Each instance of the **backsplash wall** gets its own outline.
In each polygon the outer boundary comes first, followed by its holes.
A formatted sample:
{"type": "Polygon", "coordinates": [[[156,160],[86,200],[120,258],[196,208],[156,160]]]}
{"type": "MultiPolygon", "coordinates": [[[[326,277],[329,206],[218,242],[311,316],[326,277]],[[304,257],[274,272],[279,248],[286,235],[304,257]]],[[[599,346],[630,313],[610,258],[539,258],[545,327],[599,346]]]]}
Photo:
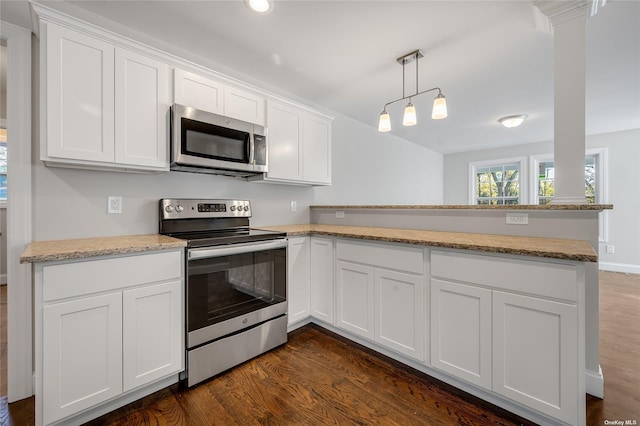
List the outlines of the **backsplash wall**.
{"type": "Polygon", "coordinates": [[[44,240],[158,233],[158,199],[163,198],[238,198],[251,200],[253,209],[252,226],[308,223],[310,219],[309,205],[321,203],[369,203],[384,204],[439,203],[442,199],[442,155],[391,135],[377,133],[376,129],[338,114],[333,125],[333,185],[329,187],[311,187],[250,182],[230,177],[174,172],[151,175],[46,167],[36,158],[33,165],[33,207],[34,215],[33,240],[44,240]],[[107,214],[107,196],[123,196],[123,214],[107,214]],[[296,213],[290,211],[290,201],[297,201],[296,213]],[[410,168],[397,168],[399,164],[409,164],[410,168]]]}

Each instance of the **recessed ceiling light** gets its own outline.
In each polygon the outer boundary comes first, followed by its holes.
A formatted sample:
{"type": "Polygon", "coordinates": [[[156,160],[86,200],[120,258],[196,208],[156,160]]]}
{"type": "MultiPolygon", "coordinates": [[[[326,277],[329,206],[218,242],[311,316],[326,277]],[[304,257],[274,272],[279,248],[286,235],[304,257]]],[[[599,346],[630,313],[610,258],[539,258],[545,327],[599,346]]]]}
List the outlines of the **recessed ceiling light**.
{"type": "Polygon", "coordinates": [[[255,11],[259,13],[270,13],[273,8],[273,2],[268,0],[247,0],[247,3],[250,8],[255,11]]]}
{"type": "Polygon", "coordinates": [[[515,115],[503,117],[498,120],[503,126],[509,128],[513,128],[517,127],[522,124],[522,122],[529,116],[525,114],[520,114],[522,115],[515,115]]]}

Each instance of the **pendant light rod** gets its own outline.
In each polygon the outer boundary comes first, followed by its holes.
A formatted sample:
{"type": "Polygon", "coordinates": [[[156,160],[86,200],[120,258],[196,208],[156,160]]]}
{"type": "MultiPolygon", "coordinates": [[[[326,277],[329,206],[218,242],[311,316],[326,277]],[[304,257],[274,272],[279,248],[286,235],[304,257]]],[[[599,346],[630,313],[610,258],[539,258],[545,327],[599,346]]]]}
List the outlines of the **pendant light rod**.
{"type": "Polygon", "coordinates": [[[419,92],[417,92],[413,94],[408,96],[404,96],[395,100],[389,102],[385,104],[383,109],[387,110],[386,109],[386,107],[390,105],[403,100],[410,99],[419,95],[433,91],[437,90],[438,91],[438,95],[442,95],[442,91],[439,87],[435,87],[430,89],[419,92]]]}

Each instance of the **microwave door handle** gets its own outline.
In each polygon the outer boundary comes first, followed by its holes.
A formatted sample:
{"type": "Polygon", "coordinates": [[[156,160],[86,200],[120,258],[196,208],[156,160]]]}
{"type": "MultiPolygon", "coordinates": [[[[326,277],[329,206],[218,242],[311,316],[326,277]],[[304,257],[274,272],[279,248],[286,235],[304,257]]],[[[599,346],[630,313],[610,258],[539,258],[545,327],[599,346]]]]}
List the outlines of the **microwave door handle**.
{"type": "Polygon", "coordinates": [[[254,134],[250,132],[249,137],[248,152],[249,162],[250,166],[255,164],[255,147],[254,134]]]}

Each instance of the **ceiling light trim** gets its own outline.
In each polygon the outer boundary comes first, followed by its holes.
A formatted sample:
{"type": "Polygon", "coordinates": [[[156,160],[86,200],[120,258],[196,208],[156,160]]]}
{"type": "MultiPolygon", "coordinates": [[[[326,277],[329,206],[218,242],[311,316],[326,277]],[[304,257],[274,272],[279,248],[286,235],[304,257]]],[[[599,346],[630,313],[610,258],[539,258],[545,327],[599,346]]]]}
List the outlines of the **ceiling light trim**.
{"type": "Polygon", "coordinates": [[[509,128],[515,128],[521,125],[528,116],[529,115],[523,114],[520,114],[516,115],[506,116],[499,119],[498,122],[502,124],[504,127],[509,128]]]}

